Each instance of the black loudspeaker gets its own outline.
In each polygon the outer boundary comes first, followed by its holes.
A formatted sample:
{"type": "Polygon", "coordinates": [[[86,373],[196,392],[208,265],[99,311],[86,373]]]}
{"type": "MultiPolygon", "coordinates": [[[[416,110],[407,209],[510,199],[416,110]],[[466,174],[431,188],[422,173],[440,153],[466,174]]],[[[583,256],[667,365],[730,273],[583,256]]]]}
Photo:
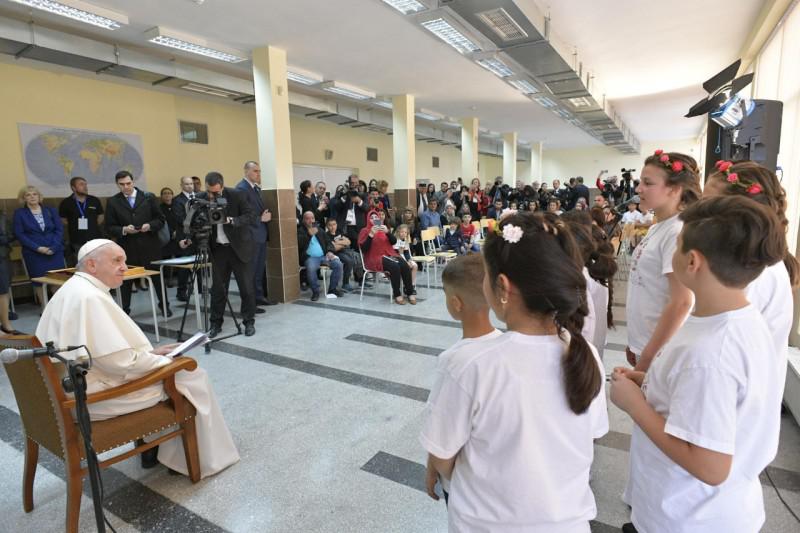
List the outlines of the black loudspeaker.
{"type": "Polygon", "coordinates": [[[715,170],[715,163],[720,160],[729,160],[733,161],[752,160],[775,172],[777,165],[777,158],[780,147],[780,137],[782,121],[782,102],[771,100],[753,100],[755,107],[751,114],[745,118],[738,127],[730,129],[724,129],[710,118],[708,120],[706,156],[706,177],[712,174],[715,170]]]}

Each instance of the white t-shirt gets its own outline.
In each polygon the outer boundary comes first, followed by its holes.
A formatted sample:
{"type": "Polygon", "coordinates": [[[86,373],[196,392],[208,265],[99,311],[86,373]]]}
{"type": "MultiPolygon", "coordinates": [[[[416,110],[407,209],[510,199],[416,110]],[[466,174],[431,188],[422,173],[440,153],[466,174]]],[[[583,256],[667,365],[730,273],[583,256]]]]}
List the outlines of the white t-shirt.
{"type": "MultiPolygon", "coordinates": [[[[459,357],[459,354],[465,354],[469,355],[471,352],[462,348],[493,339],[503,334],[500,330],[494,329],[493,331],[483,336],[470,338],[462,338],[449,348],[439,354],[438,359],[436,379],[428,397],[427,404],[428,409],[432,404],[432,399],[438,396],[446,369],[452,357],[459,357]]],[[[450,481],[440,476],[440,483],[445,491],[450,492],[450,481]]]]}
{"type": "MultiPolygon", "coordinates": [[[[605,394],[602,388],[585,413],[577,415],[569,409],[564,388],[561,364],[567,346],[558,336],[530,336],[508,331],[497,338],[457,349],[449,357],[440,386],[430,397],[420,441],[425,449],[436,457],[449,458],[457,454],[448,511],[451,532],[589,533],[589,521],[596,516],[596,505],[589,484],[589,473],[593,458],[593,440],[609,431],[605,394]]],[[[600,360],[592,349],[597,364],[602,368],[600,360]]]]}
{"type": "Polygon", "coordinates": [[[666,275],[673,272],[672,265],[672,258],[677,246],[677,240],[683,225],[677,214],[650,227],[647,234],[634,250],[630,269],[626,308],[628,335],[628,345],[631,351],[639,355],[650,339],[664,308],[669,300],[669,282],[666,275]]]}
{"type": "Polygon", "coordinates": [[[622,219],[622,224],[637,223],[642,223],[643,219],[642,213],[637,210],[632,211],[628,211],[623,214],[622,219]]]}
{"type": "MultiPolygon", "coordinates": [[[[782,397],[785,384],[788,360],[788,339],[793,321],[793,300],[791,283],[788,272],[783,262],[782,260],[764,270],[760,276],[747,286],[747,298],[763,316],[771,332],[775,346],[771,352],[778,367],[778,371],[780,392],[782,397]]],[[[777,448],[777,440],[773,443],[777,448]]]]}
{"type": "Polygon", "coordinates": [[[594,326],[594,334],[592,338],[588,339],[597,350],[600,357],[602,359],[608,330],[607,315],[609,292],[608,287],[604,286],[590,277],[587,281],[587,286],[593,308],[595,321],[594,326]]]}
{"type": "Polygon", "coordinates": [[[760,530],[765,518],[763,498],[759,475],[775,456],[775,449],[764,444],[777,439],[780,428],[780,396],[777,365],[763,363],[765,355],[773,352],[773,341],[765,321],[753,305],[744,308],[708,317],[690,316],[649,368],[642,388],[649,404],[666,419],[665,432],[697,446],[733,456],[731,471],[726,481],[715,487],[701,482],[662,453],[636,425],[633,432],[630,455],[630,478],[624,499],[632,506],[632,522],[641,533],[671,532],[692,533],[724,532],[729,533],[752,533],[760,530]]]}
{"type": "Polygon", "coordinates": [[[585,318],[581,332],[583,336],[589,343],[593,343],[595,334],[597,318],[596,315],[596,307],[593,301],[591,289],[591,284],[594,280],[590,276],[587,267],[583,267],[582,272],[587,284],[586,297],[587,300],[588,314],[585,318]]]}

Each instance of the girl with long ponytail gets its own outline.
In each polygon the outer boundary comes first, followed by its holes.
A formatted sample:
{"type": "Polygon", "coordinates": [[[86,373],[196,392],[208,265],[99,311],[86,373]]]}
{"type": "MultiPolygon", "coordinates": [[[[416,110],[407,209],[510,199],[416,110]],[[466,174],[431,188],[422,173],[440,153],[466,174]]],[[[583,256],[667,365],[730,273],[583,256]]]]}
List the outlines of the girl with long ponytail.
{"type": "Polygon", "coordinates": [[[595,350],[580,333],[588,310],[582,257],[566,225],[555,216],[522,212],[502,218],[483,246],[485,268],[483,293],[498,319],[506,324],[508,331],[497,338],[463,348],[470,353],[453,355],[444,369],[436,398],[430,398],[420,439],[440,475],[452,480],[448,512],[451,531],[543,531],[561,533],[589,532],[589,522],[597,513],[588,478],[593,458],[593,440],[608,432],[603,366],[595,350]]]}

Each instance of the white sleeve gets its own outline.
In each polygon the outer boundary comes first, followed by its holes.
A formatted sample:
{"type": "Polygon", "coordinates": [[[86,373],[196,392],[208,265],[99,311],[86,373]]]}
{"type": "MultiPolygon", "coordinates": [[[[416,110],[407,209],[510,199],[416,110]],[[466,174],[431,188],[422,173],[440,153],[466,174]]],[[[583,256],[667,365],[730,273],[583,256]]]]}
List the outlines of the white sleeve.
{"type": "Polygon", "coordinates": [[[115,377],[125,381],[133,380],[141,377],[157,369],[170,363],[171,359],[165,356],[156,355],[146,351],[139,351],[132,349],[128,349],[105,355],[101,357],[93,358],[92,365],[105,375],[115,377]]]}
{"type": "Polygon", "coordinates": [[[605,385],[606,380],[605,373],[605,369],[602,361],[599,357],[597,351],[593,346],[592,353],[600,369],[602,378],[601,388],[597,396],[591,403],[589,409],[589,414],[591,422],[592,436],[595,439],[601,438],[608,433],[609,429],[608,410],[607,405],[605,385]]]}
{"type": "Polygon", "coordinates": [[[677,233],[670,232],[666,235],[661,247],[661,274],[664,275],[669,274],[673,272],[672,262],[673,256],[677,248],[677,241],[680,230],[680,226],[677,233]]]}
{"type": "Polygon", "coordinates": [[[426,415],[419,438],[422,445],[430,454],[442,459],[448,459],[454,456],[463,446],[469,438],[471,430],[473,414],[473,399],[449,373],[445,373],[442,378],[436,398],[432,398],[426,410],[426,415]]]}
{"type": "Polygon", "coordinates": [[[711,367],[695,367],[680,371],[669,380],[669,414],[666,421],[665,432],[689,443],[714,451],[730,455],[734,454],[737,422],[738,382],[732,375],[720,369],[711,367]]]}

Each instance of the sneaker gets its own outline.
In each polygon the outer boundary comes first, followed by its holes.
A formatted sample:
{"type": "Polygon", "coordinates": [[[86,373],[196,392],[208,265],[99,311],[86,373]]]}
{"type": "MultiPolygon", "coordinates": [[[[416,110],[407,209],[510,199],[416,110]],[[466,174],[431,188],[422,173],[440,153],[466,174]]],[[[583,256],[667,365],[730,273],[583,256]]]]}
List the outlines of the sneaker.
{"type": "Polygon", "coordinates": [[[344,294],[341,290],[337,289],[333,289],[328,291],[328,294],[330,294],[334,295],[338,298],[343,296],[344,294]]]}

